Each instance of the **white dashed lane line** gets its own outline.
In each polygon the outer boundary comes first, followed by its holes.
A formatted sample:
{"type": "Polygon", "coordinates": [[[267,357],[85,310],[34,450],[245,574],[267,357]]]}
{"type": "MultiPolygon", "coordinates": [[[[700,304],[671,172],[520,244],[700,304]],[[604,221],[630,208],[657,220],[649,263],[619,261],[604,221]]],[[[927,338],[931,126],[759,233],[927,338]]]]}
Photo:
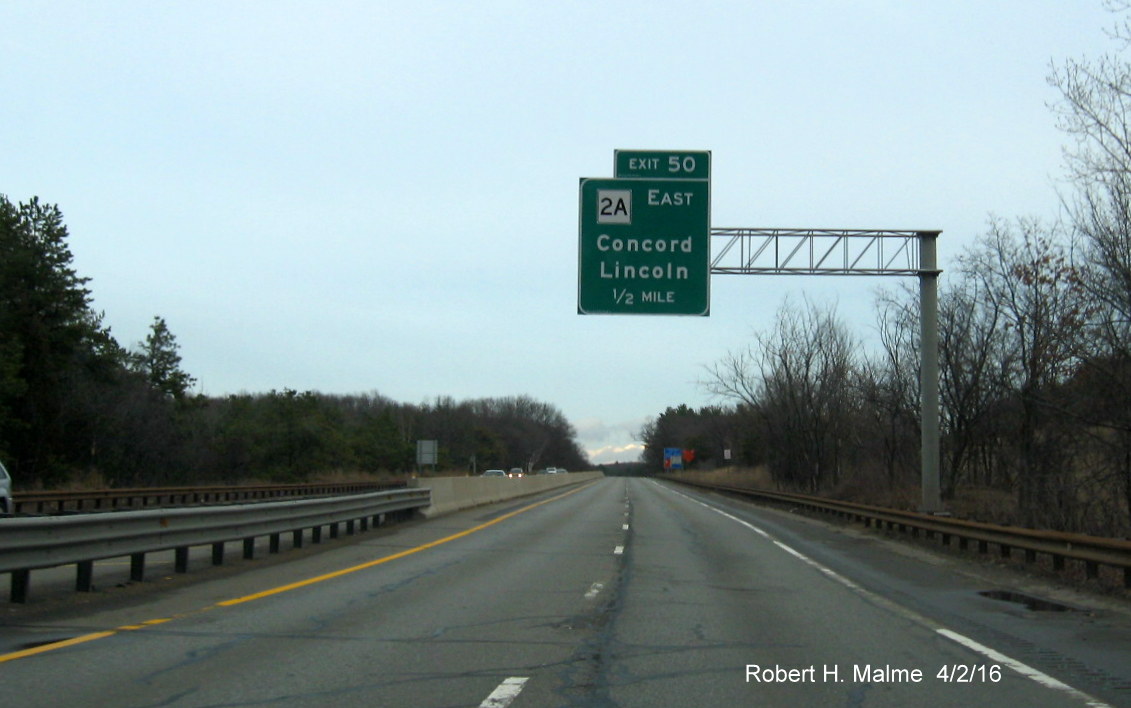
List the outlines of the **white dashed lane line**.
{"type": "Polygon", "coordinates": [[[528,679],[528,677],[512,677],[506,679],[480,704],[480,708],[506,708],[519,695],[528,679]]]}

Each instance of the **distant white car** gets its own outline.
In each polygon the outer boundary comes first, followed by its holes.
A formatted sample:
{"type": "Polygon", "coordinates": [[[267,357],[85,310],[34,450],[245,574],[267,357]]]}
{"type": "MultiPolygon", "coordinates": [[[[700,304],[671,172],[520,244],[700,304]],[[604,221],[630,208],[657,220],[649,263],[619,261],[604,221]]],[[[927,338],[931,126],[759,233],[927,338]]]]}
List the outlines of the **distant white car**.
{"type": "Polygon", "coordinates": [[[14,512],[12,493],[11,478],[1,462],[0,465],[0,513],[10,514],[14,512]]]}
{"type": "Polygon", "coordinates": [[[486,471],[480,476],[487,477],[508,477],[507,473],[503,470],[499,469],[490,469],[486,471]]]}

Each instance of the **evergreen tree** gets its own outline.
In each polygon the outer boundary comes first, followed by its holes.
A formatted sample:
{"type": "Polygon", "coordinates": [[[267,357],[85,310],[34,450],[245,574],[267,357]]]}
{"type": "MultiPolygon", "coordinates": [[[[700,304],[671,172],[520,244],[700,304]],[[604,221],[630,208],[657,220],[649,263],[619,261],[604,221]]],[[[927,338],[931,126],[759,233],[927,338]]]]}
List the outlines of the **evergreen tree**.
{"type": "Polygon", "coordinates": [[[155,316],[150,331],[144,342],[138,344],[138,348],[130,357],[133,369],[145,375],[151,385],[166,396],[179,401],[183,399],[195,379],[180,368],[181,360],[179,353],[179,345],[163,318],[155,316]]]}
{"type": "Polygon", "coordinates": [[[106,356],[106,348],[98,346],[109,334],[98,329],[99,318],[91,314],[88,279],[80,277],[71,266],[72,255],[66,242],[68,233],[58,206],[41,204],[37,198],[14,206],[4,195],[0,195],[0,449],[25,481],[48,480],[64,473],[66,448],[63,426],[74,370],[96,363],[106,356]]]}

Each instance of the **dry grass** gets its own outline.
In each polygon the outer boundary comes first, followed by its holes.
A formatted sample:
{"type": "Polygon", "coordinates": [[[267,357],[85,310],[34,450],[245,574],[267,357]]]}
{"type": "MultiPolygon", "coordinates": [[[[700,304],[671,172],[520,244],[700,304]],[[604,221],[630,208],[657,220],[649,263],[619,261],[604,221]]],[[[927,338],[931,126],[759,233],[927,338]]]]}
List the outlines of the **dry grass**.
{"type": "Polygon", "coordinates": [[[956,491],[955,496],[947,501],[947,505],[955,516],[959,518],[1002,525],[1017,525],[1019,520],[1016,495],[1010,491],[983,487],[968,487],[956,491]]]}
{"type": "Polygon", "coordinates": [[[729,467],[706,471],[687,471],[675,473],[676,477],[682,477],[706,483],[738,487],[745,487],[763,489],[777,489],[764,465],[756,468],[745,468],[729,467]]]}
{"type": "Polygon", "coordinates": [[[333,470],[312,474],[305,483],[324,484],[346,484],[364,482],[384,482],[402,479],[408,475],[401,473],[390,473],[384,472],[376,473],[353,470],[333,470]]]}
{"type": "MultiPolygon", "coordinates": [[[[52,489],[51,491],[83,491],[100,490],[110,488],[111,484],[102,473],[94,470],[90,470],[76,475],[68,479],[67,482],[52,489]]],[[[25,491],[21,486],[20,491],[25,491]]]]}

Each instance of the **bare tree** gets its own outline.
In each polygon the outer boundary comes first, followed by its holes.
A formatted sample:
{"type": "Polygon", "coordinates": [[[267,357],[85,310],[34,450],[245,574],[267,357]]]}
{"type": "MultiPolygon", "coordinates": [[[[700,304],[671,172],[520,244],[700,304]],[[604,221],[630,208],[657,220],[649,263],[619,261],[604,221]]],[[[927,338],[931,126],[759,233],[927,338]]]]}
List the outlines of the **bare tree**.
{"type": "Polygon", "coordinates": [[[977,279],[958,274],[958,281],[944,291],[940,299],[941,402],[945,437],[945,460],[944,485],[949,495],[968,482],[988,487],[1011,485],[1013,481],[1008,469],[999,464],[998,450],[1003,439],[998,413],[1006,393],[1002,371],[1006,358],[1000,308],[995,299],[984,296],[984,285],[977,279]]]}
{"type": "Polygon", "coordinates": [[[787,301],[779,310],[771,331],[756,334],[754,343],[739,352],[732,352],[708,370],[709,378],[702,384],[708,391],[727,398],[736,399],[756,411],[763,425],[770,471],[777,481],[815,491],[825,485],[838,483],[851,435],[851,421],[854,408],[853,387],[858,346],[832,308],[822,310],[808,301],[802,309],[787,301]]]}
{"type": "Polygon", "coordinates": [[[858,385],[863,418],[870,428],[864,437],[879,440],[886,480],[889,486],[895,486],[904,477],[916,471],[919,431],[918,379],[920,374],[918,313],[912,292],[905,288],[896,293],[884,290],[877,293],[877,317],[882,353],[881,357],[870,357],[863,362],[858,385]]]}
{"type": "Polygon", "coordinates": [[[1019,503],[1025,523],[1035,526],[1048,525],[1063,526],[1072,508],[1070,465],[1065,463],[1069,450],[1062,435],[1065,431],[1063,415],[1056,415],[1055,397],[1076,369],[1075,352],[1079,351],[1079,339],[1087,321],[1088,306],[1079,270],[1072,265],[1058,231],[1031,220],[1019,220],[1015,226],[995,219],[981,243],[960,260],[964,274],[978,289],[988,308],[1000,315],[1005,339],[1001,364],[1001,382],[1015,403],[1013,414],[1017,450],[1019,503]]]}
{"type": "Polygon", "coordinates": [[[1075,230],[1082,243],[1080,261],[1086,275],[1082,280],[1094,303],[1091,338],[1078,354],[1083,366],[1080,392],[1090,403],[1075,410],[1096,431],[1095,440],[1107,464],[1104,484],[1122,491],[1122,523],[1131,524],[1131,415],[1125,403],[1131,393],[1131,67],[1124,55],[1131,45],[1131,21],[1127,20],[1131,3],[1121,0],[1106,3],[1117,19],[1111,35],[1117,50],[1094,60],[1070,60],[1053,69],[1048,81],[1059,90],[1061,99],[1054,105],[1059,127],[1075,139],[1064,152],[1074,195],[1066,200],[1075,230]]]}

